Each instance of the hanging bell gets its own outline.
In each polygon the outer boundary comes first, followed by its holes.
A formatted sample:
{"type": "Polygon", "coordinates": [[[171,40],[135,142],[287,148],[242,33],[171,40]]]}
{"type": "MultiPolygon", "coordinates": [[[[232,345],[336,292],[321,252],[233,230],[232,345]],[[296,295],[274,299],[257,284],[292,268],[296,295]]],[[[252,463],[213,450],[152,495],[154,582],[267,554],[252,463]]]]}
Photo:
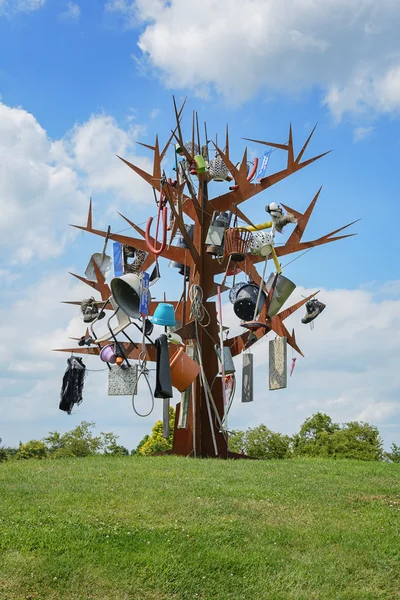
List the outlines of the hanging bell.
{"type": "MultiPolygon", "coordinates": [[[[136,319],[140,319],[140,277],[134,273],[129,273],[119,277],[112,278],[110,285],[114,301],[123,312],[130,317],[136,319]]],[[[150,292],[148,292],[148,302],[151,299],[150,292]]]]}
{"type": "MultiPolygon", "coordinates": [[[[242,321],[249,321],[253,319],[259,293],[259,286],[253,283],[247,283],[239,289],[236,295],[236,299],[234,303],[234,312],[242,321]]],[[[258,304],[258,312],[261,312],[267,297],[264,291],[262,290],[258,304]]]]}
{"type": "Polygon", "coordinates": [[[301,321],[303,324],[307,324],[311,322],[325,309],[326,305],[316,299],[310,299],[306,304],[306,314],[301,321]]]}

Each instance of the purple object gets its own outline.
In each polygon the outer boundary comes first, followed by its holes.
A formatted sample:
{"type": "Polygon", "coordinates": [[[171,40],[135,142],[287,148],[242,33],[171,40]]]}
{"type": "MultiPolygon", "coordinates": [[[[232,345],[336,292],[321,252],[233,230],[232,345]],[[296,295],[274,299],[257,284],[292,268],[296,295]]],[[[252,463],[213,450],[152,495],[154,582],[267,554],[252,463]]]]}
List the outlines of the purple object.
{"type": "Polygon", "coordinates": [[[109,344],[105,346],[101,349],[100,355],[100,359],[104,362],[110,363],[113,364],[116,362],[116,356],[114,346],[113,344],[109,344]]]}

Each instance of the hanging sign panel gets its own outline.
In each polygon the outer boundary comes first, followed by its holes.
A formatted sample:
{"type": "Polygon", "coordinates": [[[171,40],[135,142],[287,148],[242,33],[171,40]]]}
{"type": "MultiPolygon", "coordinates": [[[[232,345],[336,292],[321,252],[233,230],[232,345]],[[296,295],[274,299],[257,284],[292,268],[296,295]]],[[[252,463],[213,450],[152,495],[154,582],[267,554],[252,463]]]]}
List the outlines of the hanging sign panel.
{"type": "Polygon", "coordinates": [[[287,387],[287,341],[286,337],[277,337],[273,340],[269,341],[269,389],[272,390],[282,389],[287,387]]]}
{"type": "Polygon", "coordinates": [[[149,310],[149,292],[150,276],[146,271],[141,274],[140,287],[140,307],[139,311],[142,317],[147,317],[149,310]]]}

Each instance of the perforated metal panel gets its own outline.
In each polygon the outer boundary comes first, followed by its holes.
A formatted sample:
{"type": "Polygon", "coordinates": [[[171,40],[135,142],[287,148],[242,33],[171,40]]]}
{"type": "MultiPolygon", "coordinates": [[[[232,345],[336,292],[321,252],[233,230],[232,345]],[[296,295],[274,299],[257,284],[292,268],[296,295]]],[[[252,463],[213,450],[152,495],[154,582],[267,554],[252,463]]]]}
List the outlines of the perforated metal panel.
{"type": "Polygon", "coordinates": [[[129,367],[126,365],[119,366],[114,364],[109,371],[108,384],[108,396],[114,396],[127,395],[131,396],[136,392],[137,376],[137,365],[133,365],[129,367]]]}
{"type": "Polygon", "coordinates": [[[269,341],[269,389],[272,390],[282,389],[287,387],[287,339],[284,337],[276,337],[275,339],[269,341]]]}

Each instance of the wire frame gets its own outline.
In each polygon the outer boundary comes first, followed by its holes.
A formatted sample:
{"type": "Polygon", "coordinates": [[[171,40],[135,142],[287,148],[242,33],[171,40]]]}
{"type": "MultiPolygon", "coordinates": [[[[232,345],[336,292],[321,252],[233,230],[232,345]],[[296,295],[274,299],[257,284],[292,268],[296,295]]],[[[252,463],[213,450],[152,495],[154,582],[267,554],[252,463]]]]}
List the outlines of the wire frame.
{"type": "Polygon", "coordinates": [[[230,228],[225,231],[225,256],[231,256],[231,259],[235,262],[240,262],[246,259],[246,253],[248,252],[252,237],[251,232],[246,230],[241,230],[234,228],[230,228]]]}

